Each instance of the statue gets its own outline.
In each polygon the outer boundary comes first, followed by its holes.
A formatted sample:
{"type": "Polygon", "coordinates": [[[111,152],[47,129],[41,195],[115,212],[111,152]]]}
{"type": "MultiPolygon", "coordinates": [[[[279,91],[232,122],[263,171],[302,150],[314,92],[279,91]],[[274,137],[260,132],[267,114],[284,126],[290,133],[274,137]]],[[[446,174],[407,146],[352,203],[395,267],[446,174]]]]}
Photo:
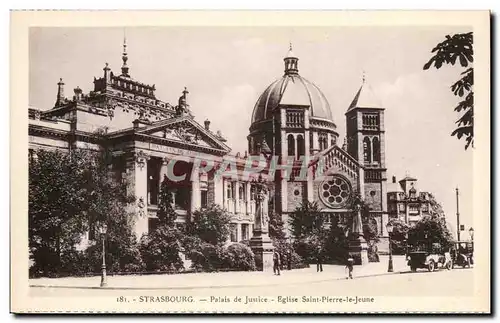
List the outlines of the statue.
{"type": "Polygon", "coordinates": [[[268,228],[269,218],[267,208],[267,188],[260,174],[258,179],[253,181],[255,189],[256,196],[255,229],[256,231],[260,231],[266,233],[268,232],[268,228]]]}

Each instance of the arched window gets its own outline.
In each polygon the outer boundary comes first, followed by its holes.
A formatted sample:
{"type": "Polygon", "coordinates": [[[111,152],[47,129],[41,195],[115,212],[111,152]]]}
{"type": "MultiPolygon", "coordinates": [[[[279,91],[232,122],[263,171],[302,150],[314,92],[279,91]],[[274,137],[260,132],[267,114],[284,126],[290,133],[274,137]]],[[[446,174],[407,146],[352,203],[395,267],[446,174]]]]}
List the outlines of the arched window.
{"type": "Polygon", "coordinates": [[[304,139],[302,135],[298,135],[297,140],[297,148],[298,156],[304,156],[305,154],[305,144],[304,139]]]}
{"type": "Polygon", "coordinates": [[[376,137],[374,138],[373,139],[373,161],[376,162],[380,163],[380,143],[378,138],[376,137]]]}
{"type": "Polygon", "coordinates": [[[287,138],[288,146],[288,156],[295,156],[295,140],[292,134],[289,134],[287,138]]]}
{"type": "Polygon", "coordinates": [[[372,151],[371,142],[369,138],[367,137],[365,137],[363,141],[364,160],[365,163],[371,163],[372,159],[372,151]]]}

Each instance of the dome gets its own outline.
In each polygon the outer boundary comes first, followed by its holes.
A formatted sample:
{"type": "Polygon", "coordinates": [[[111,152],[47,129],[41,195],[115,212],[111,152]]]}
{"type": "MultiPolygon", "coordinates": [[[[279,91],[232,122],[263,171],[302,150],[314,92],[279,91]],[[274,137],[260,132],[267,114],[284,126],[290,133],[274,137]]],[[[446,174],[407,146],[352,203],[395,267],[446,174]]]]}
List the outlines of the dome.
{"type": "Polygon", "coordinates": [[[332,115],[329,104],[326,98],[319,88],[311,82],[297,74],[286,74],[281,78],[275,81],[270,85],[266,89],[259,98],[254,108],[252,119],[252,123],[272,118],[272,111],[279,105],[301,105],[310,107],[310,116],[320,118],[327,119],[333,121],[332,115]]]}

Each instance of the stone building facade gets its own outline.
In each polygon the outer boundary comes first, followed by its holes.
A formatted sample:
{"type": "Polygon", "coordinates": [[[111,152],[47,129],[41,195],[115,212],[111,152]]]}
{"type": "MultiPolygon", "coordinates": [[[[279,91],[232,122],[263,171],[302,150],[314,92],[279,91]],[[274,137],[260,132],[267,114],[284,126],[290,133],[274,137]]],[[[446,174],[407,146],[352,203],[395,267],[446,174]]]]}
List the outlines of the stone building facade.
{"type": "Polygon", "coordinates": [[[409,225],[413,225],[424,217],[433,213],[431,202],[432,197],[430,193],[425,191],[419,191],[417,183],[417,179],[408,175],[398,182],[396,182],[396,177],[393,176],[392,181],[388,186],[388,211],[390,219],[396,219],[404,222],[409,225]]]}
{"type": "Polygon", "coordinates": [[[388,220],[385,159],[385,141],[384,112],[364,79],[350,106],[346,108],[347,139],[340,145],[336,126],[326,97],[316,85],[299,75],[298,60],[291,49],[284,60],[285,68],[284,75],[268,87],[257,100],[251,119],[248,138],[248,152],[243,156],[231,154],[225,139],[219,131],[213,131],[208,120],[202,125],[196,121],[189,108],[189,92],[185,87],[175,105],[156,97],[156,86],[138,81],[132,77],[128,65],[128,55],[124,44],[122,72],[116,75],[106,63],[100,78],[94,78],[94,90],[84,94],[78,86],[71,97],[67,98],[62,78],[57,84],[57,94],[54,106],[48,110],[29,109],[29,147],[31,155],[35,155],[37,149],[98,149],[94,134],[99,130],[105,134],[114,154],[114,167],[129,183],[129,188],[137,198],[137,202],[129,207],[137,214],[135,230],[138,237],[155,227],[160,183],[169,170],[169,163],[175,160],[174,176],[187,175],[183,180],[170,182],[179,224],[188,221],[193,211],[213,203],[218,204],[230,212],[233,219],[231,241],[249,240],[252,236],[255,213],[255,199],[251,175],[245,167],[251,157],[277,155],[280,161],[291,160],[293,165],[290,176],[284,176],[282,171],[264,175],[271,184],[270,209],[281,215],[285,224],[290,213],[304,201],[318,201],[328,223],[335,219],[345,222],[352,213],[350,202],[358,193],[368,203],[381,237],[388,236],[385,227],[388,220]],[[300,171],[307,161],[305,178],[301,178],[300,171]],[[229,168],[217,177],[217,170],[229,168]],[[319,170],[324,176],[315,176],[319,170]]]}

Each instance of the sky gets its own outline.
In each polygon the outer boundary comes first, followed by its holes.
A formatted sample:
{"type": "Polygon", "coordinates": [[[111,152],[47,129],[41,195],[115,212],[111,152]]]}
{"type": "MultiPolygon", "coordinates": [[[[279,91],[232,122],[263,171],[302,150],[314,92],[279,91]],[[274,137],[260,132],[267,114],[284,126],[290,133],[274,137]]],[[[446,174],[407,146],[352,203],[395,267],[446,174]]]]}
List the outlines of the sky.
{"type": "MultiPolygon", "coordinates": [[[[59,78],[64,79],[66,96],[72,97],[74,88],[78,86],[87,92],[93,89],[93,78],[101,77],[106,61],[115,74],[120,74],[123,38],[126,33],[129,73],[133,78],[144,83],[156,84],[156,97],[175,105],[185,85],[189,89],[188,101],[195,118],[201,124],[209,118],[212,130],[221,130],[234,154],[246,151],[248,130],[255,102],[269,84],[283,75],[284,67],[283,59],[292,41],[294,53],[299,57],[299,74],[317,85],[328,99],[342,144],[345,134],[345,113],[361,84],[363,73],[385,111],[386,139],[386,161],[388,181],[395,175],[398,181],[407,174],[418,179],[418,189],[430,191],[442,205],[452,229],[456,229],[456,186],[460,191],[460,221],[467,229],[473,225],[472,204],[472,149],[464,150],[465,143],[450,135],[459,116],[453,109],[458,101],[449,88],[459,77],[462,68],[449,66],[425,71],[421,69],[431,56],[431,49],[449,34],[471,31],[468,27],[447,26],[423,27],[251,27],[151,27],[127,28],[30,28],[30,60],[29,105],[44,111],[54,106],[59,78]]],[[[461,238],[468,237],[468,232],[463,232],[461,238]]]]}

